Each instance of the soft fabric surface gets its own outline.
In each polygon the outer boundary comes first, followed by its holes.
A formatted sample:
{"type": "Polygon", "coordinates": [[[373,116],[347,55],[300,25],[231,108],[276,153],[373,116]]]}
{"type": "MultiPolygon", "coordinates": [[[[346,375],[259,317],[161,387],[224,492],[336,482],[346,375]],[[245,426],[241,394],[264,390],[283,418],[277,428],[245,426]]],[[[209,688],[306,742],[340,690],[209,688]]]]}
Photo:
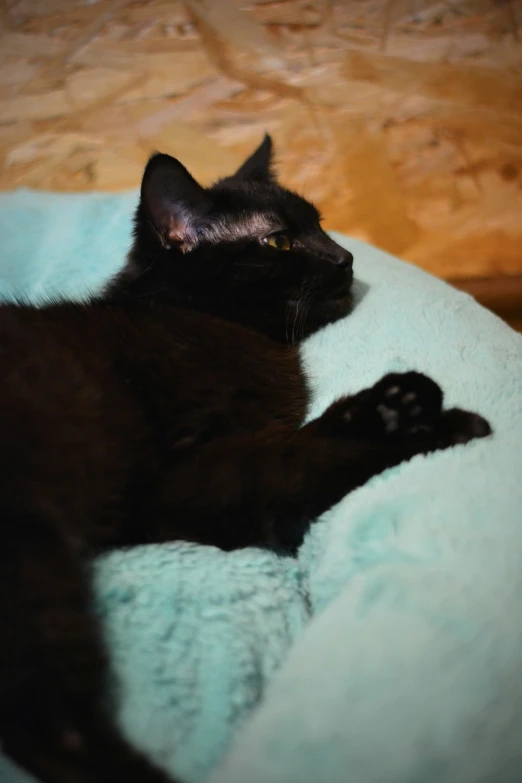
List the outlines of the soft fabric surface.
{"type": "MultiPolygon", "coordinates": [[[[312,417],[336,397],[372,384],[386,372],[416,369],[431,374],[445,388],[447,404],[471,408],[487,417],[496,431],[491,438],[411,461],[372,480],[324,516],[308,535],[297,561],[252,549],[226,554],[209,547],[174,544],[114,553],[98,563],[98,603],[121,682],[121,723],[128,735],[164,766],[185,780],[221,783],[460,783],[520,781],[522,764],[522,338],[463,294],[362,242],[343,239],[355,256],[358,304],[354,314],[311,338],[303,349],[316,392],[312,417]]],[[[24,191],[0,196],[0,292],[3,296],[24,293],[35,299],[53,289],[81,295],[119,267],[129,243],[129,217],[136,194],[63,196],[24,191]]],[[[23,777],[0,760],[0,783],[20,783],[23,777]]]]}

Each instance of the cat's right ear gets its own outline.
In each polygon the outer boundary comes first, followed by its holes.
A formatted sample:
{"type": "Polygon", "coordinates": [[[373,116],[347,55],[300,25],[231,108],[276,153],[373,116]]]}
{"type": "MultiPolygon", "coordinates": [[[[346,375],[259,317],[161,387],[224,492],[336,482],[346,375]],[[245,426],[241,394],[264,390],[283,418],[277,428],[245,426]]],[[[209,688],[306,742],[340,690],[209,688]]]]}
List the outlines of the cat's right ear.
{"type": "Polygon", "coordinates": [[[178,160],[168,155],[157,153],[151,157],[145,169],[141,187],[141,204],[149,221],[165,248],[176,246],[184,252],[193,249],[198,242],[198,228],[202,223],[205,212],[210,208],[210,200],[205,190],[196,181],[178,160]]]}
{"type": "Polygon", "coordinates": [[[235,173],[234,178],[263,182],[271,182],[274,178],[272,167],[272,159],[273,145],[271,137],[265,133],[264,139],[254,152],[242,165],[235,173]]]}

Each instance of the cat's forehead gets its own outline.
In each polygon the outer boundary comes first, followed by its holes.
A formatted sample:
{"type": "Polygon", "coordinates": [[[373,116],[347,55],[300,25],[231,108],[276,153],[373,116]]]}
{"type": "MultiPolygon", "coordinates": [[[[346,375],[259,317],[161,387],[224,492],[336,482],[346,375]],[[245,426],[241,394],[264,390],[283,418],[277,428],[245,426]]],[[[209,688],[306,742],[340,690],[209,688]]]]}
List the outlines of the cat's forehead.
{"type": "Polygon", "coordinates": [[[310,228],[319,223],[320,217],[319,213],[315,206],[299,195],[276,184],[243,183],[237,184],[225,180],[211,189],[218,212],[225,219],[232,221],[237,220],[250,223],[254,232],[268,231],[286,228],[310,228]]]}
{"type": "Polygon", "coordinates": [[[241,211],[225,211],[212,217],[211,221],[205,225],[201,232],[205,240],[214,243],[228,242],[244,239],[260,238],[267,235],[286,228],[281,219],[273,213],[245,209],[241,211]]]}

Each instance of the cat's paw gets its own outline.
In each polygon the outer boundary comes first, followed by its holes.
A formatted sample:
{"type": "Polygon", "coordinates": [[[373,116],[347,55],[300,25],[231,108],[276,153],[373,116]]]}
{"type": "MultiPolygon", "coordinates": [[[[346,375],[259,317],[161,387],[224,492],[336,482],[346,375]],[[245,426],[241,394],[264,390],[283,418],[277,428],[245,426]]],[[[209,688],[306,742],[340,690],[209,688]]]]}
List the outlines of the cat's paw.
{"type": "Polygon", "coordinates": [[[400,442],[408,445],[412,452],[427,453],[431,451],[465,443],[473,439],[489,435],[492,431],[488,422],[479,415],[458,409],[442,410],[443,394],[438,384],[423,374],[413,371],[405,373],[386,375],[372,387],[364,390],[353,396],[339,400],[330,407],[317,422],[324,434],[384,442],[400,442]]]}
{"type": "Polygon", "coordinates": [[[422,374],[413,371],[401,374],[390,374],[382,378],[375,386],[356,395],[348,401],[343,416],[344,424],[350,434],[375,439],[401,438],[432,433],[441,414],[443,394],[440,388],[433,380],[422,374]]]}

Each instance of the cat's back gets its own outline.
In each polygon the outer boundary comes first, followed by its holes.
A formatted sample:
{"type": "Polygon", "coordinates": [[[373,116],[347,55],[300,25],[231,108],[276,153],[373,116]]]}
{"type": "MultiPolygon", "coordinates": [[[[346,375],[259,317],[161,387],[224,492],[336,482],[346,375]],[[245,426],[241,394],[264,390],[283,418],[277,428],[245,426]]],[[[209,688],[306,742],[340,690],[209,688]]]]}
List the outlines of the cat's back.
{"type": "Polygon", "coordinates": [[[137,303],[118,305],[95,300],[84,304],[62,302],[40,307],[6,304],[0,305],[0,402],[5,415],[8,408],[16,408],[22,417],[29,408],[37,416],[80,419],[114,417],[116,411],[145,406],[155,409],[155,417],[167,422],[185,415],[211,416],[216,410],[227,417],[226,429],[261,429],[278,418],[295,424],[302,420],[305,411],[307,394],[296,348],[278,343],[245,327],[197,311],[160,303],[144,305],[137,303]]]}
{"type": "Polygon", "coordinates": [[[29,508],[66,509],[70,517],[76,519],[87,518],[91,509],[107,508],[107,498],[123,497],[137,455],[149,456],[151,436],[138,404],[121,379],[110,343],[104,336],[108,327],[91,306],[64,303],[38,308],[32,306],[4,304],[0,306],[0,491],[11,507],[29,508]]]}
{"type": "Polygon", "coordinates": [[[244,382],[276,386],[282,391],[288,383],[293,386],[299,381],[300,371],[298,353],[295,347],[280,344],[250,329],[200,312],[159,303],[153,306],[117,305],[96,300],[86,303],[59,302],[41,306],[0,303],[0,349],[2,360],[0,372],[5,382],[23,379],[24,373],[32,376],[33,381],[74,375],[74,371],[101,371],[104,367],[113,371],[132,372],[133,368],[144,373],[155,372],[173,379],[179,374],[187,381],[190,376],[217,381],[221,378],[225,384],[240,385],[244,382]]]}
{"type": "MultiPolygon", "coordinates": [[[[84,305],[58,304],[40,308],[11,305],[0,305],[0,493],[8,494],[10,504],[31,502],[39,507],[66,509],[69,519],[126,518],[125,504],[134,496],[128,487],[139,488],[151,481],[177,444],[257,431],[292,431],[303,420],[306,404],[306,390],[296,349],[277,344],[244,328],[191,311],[157,307],[119,307],[95,302],[84,305]]],[[[106,528],[113,534],[113,523],[106,528]]]]}
{"type": "Polygon", "coordinates": [[[96,309],[89,305],[63,302],[40,307],[24,304],[1,303],[0,308],[0,376],[2,380],[0,387],[0,396],[13,390],[20,395],[39,394],[43,397],[52,397],[45,390],[57,392],[60,384],[66,389],[70,383],[85,381],[86,372],[93,378],[99,374],[104,375],[103,368],[109,368],[108,358],[110,347],[107,340],[103,339],[104,325],[96,309]]]}

